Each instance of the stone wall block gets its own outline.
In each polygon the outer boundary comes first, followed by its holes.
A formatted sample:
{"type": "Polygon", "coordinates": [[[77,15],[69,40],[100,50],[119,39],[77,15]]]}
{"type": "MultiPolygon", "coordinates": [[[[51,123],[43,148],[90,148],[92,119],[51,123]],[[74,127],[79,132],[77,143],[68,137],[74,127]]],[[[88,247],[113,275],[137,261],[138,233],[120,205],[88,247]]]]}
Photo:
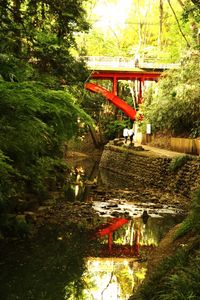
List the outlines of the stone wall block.
{"type": "Polygon", "coordinates": [[[147,187],[145,188],[152,187],[162,189],[165,191],[172,191],[184,195],[189,196],[192,191],[200,186],[200,159],[195,156],[185,163],[180,169],[173,172],[169,170],[169,165],[171,161],[171,158],[153,156],[147,151],[132,151],[125,150],[121,147],[120,147],[110,145],[105,147],[101,158],[100,167],[107,169],[113,172],[116,172],[125,176],[125,178],[129,178],[134,185],[139,185],[147,187]]]}

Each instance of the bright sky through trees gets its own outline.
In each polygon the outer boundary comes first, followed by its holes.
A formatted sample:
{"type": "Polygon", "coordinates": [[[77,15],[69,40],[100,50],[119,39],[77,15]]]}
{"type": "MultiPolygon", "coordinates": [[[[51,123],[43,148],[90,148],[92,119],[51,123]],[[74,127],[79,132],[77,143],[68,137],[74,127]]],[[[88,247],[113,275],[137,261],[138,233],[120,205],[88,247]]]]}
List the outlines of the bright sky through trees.
{"type": "Polygon", "coordinates": [[[128,17],[128,13],[130,9],[132,1],[133,0],[118,0],[118,2],[114,3],[109,3],[105,0],[100,0],[102,1],[98,1],[96,6],[94,9],[93,13],[97,16],[96,21],[93,26],[100,28],[106,29],[106,27],[113,27],[122,26],[125,22],[128,17]]]}
{"type": "Polygon", "coordinates": [[[158,0],[93,0],[88,2],[86,10],[88,14],[87,18],[91,26],[89,33],[80,34],[77,39],[77,43],[80,49],[85,49],[84,52],[89,56],[128,56],[139,51],[140,55],[147,54],[156,58],[159,54],[162,59],[172,62],[177,61],[187,45],[192,43],[191,31],[188,23],[184,23],[182,16],[183,8],[178,1],[158,0]]]}

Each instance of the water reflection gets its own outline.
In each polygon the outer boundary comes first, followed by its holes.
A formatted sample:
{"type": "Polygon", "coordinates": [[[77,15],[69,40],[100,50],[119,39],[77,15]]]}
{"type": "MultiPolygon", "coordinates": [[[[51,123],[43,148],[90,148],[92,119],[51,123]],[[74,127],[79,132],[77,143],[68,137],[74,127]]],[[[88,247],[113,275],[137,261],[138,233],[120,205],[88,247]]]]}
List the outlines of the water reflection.
{"type": "Polygon", "coordinates": [[[87,273],[84,275],[89,278],[89,282],[90,290],[85,290],[88,297],[87,299],[104,300],[109,300],[111,299],[118,300],[116,299],[125,300],[131,295],[133,290],[144,277],[145,275],[145,268],[137,261],[132,258],[93,258],[91,257],[87,259],[87,273]]]}
{"type": "Polygon", "coordinates": [[[0,274],[1,300],[51,300],[78,299],[83,300],[82,296],[85,286],[81,278],[86,269],[84,257],[86,256],[87,250],[89,245],[87,235],[85,231],[73,225],[65,228],[50,224],[46,224],[40,231],[36,238],[26,241],[8,241],[7,244],[0,240],[0,246],[4,245],[4,247],[0,247],[0,266],[1,270],[0,274]]]}
{"type": "Polygon", "coordinates": [[[69,178],[67,178],[64,189],[65,199],[69,201],[84,201],[88,197],[90,190],[92,186],[97,184],[98,172],[98,164],[96,161],[86,160],[87,159],[78,162],[76,161],[71,162],[71,171],[69,175],[69,178]]]}
{"type": "Polygon", "coordinates": [[[123,248],[126,250],[124,254],[128,256],[128,248],[129,246],[133,248],[131,253],[131,255],[135,254],[136,255],[140,254],[139,250],[141,250],[146,247],[150,246],[154,247],[158,246],[160,241],[173,225],[177,224],[181,219],[181,217],[175,216],[166,216],[162,218],[149,217],[147,223],[144,223],[143,218],[135,218],[130,220],[120,219],[112,219],[114,220],[105,224],[104,228],[98,230],[96,235],[100,237],[101,245],[107,245],[107,252],[113,255],[118,246],[121,255],[123,255],[123,248]],[[117,225],[122,220],[121,226],[117,225]],[[116,229],[114,225],[116,224],[116,229]]]}
{"type": "Polygon", "coordinates": [[[134,218],[130,220],[122,218],[105,219],[105,223],[96,230],[95,238],[99,240],[100,243],[95,252],[91,252],[92,256],[88,257],[86,262],[87,270],[84,274],[83,278],[87,281],[87,288],[85,291],[86,299],[105,300],[117,299],[122,300],[128,299],[133,292],[142,281],[144,279],[146,271],[146,259],[149,254],[158,244],[161,239],[169,229],[178,222],[178,217],[174,217],[158,218],[148,216],[147,220],[144,216],[139,218],[134,218]]]}
{"type": "Polygon", "coordinates": [[[71,171],[69,175],[68,182],[66,182],[64,191],[66,200],[68,200],[72,201],[76,200],[78,201],[83,199],[83,196],[85,188],[84,182],[85,180],[85,171],[83,167],[79,165],[75,165],[77,166],[71,168],[71,171]]]}
{"type": "MultiPolygon", "coordinates": [[[[7,245],[0,240],[0,276],[1,300],[127,300],[133,291],[144,278],[146,270],[146,259],[149,253],[157,246],[161,239],[172,226],[179,222],[183,218],[170,213],[166,214],[162,209],[162,216],[154,214],[154,207],[149,210],[146,205],[139,209],[131,204],[137,213],[129,213],[127,218],[123,216],[116,218],[102,217],[99,227],[90,234],[83,226],[69,225],[62,228],[56,224],[47,224],[41,229],[36,238],[28,241],[9,241],[7,245]]],[[[97,184],[98,165],[94,162],[82,161],[72,165],[70,180],[66,182],[65,193],[66,199],[70,201],[86,201],[92,187],[97,184]]],[[[101,209],[118,210],[117,214],[130,208],[123,203],[119,204],[119,199],[117,199],[118,204],[103,202],[104,209],[99,201],[97,205],[101,209]]],[[[115,181],[116,187],[119,187],[120,181],[115,181]]]]}
{"type": "Polygon", "coordinates": [[[11,241],[9,245],[0,248],[0,252],[1,256],[0,261],[1,271],[0,276],[1,294],[2,300],[65,300],[99,300],[106,299],[123,300],[128,299],[132,292],[143,279],[145,275],[145,262],[147,254],[152,251],[168,228],[174,224],[175,219],[154,218],[150,217],[145,225],[142,218],[138,218],[130,220],[121,219],[105,219],[104,227],[98,227],[96,231],[96,239],[88,240],[89,235],[87,231],[74,225],[64,228],[54,225],[46,225],[39,233],[36,239],[24,242],[11,241]],[[135,252],[135,245],[139,246],[138,253],[135,252]],[[109,248],[109,241],[112,241],[112,246],[109,248]],[[112,232],[112,239],[107,238],[112,232]]]}
{"type": "Polygon", "coordinates": [[[100,239],[100,242],[102,246],[101,248],[103,255],[114,256],[118,255],[127,257],[128,256],[137,256],[141,254],[145,249],[149,250],[158,245],[160,241],[169,230],[169,229],[182,220],[182,216],[171,216],[167,215],[167,216],[161,218],[149,217],[145,224],[142,217],[138,218],[134,218],[130,220],[119,218],[108,219],[102,228],[97,230],[96,237],[100,239]]]}

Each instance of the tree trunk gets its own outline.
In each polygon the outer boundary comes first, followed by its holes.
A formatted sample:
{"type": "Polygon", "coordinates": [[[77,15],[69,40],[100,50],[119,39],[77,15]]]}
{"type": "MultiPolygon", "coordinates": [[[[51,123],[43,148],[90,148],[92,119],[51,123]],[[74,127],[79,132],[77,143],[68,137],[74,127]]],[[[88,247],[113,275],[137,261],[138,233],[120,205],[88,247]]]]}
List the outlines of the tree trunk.
{"type": "Polygon", "coordinates": [[[159,48],[162,49],[162,40],[163,24],[163,0],[160,0],[159,5],[159,29],[158,44],[159,48]]]}
{"type": "Polygon", "coordinates": [[[141,47],[142,43],[142,27],[143,25],[141,20],[140,11],[140,0],[138,0],[138,36],[139,40],[138,47],[138,51],[141,47]]]}
{"type": "Polygon", "coordinates": [[[102,146],[96,133],[93,127],[91,126],[89,126],[89,130],[93,141],[93,143],[96,149],[97,148],[98,149],[102,147],[100,146],[102,146]]]}
{"type": "Polygon", "coordinates": [[[21,23],[21,15],[20,10],[21,4],[21,0],[14,0],[13,3],[13,13],[14,17],[15,27],[13,31],[15,36],[14,37],[16,42],[13,48],[13,50],[16,56],[19,57],[21,53],[22,48],[21,37],[21,33],[20,29],[21,23]]]}

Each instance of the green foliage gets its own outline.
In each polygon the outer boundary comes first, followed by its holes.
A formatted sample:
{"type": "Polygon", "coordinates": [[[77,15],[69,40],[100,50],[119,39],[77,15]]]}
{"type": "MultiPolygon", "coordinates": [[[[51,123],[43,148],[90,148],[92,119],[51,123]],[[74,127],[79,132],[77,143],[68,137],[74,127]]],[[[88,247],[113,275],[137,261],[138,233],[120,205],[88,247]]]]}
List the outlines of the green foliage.
{"type": "Polygon", "coordinates": [[[153,299],[151,300],[184,299],[199,299],[200,295],[199,291],[200,279],[200,241],[199,237],[200,223],[199,217],[200,209],[200,189],[197,189],[192,196],[192,203],[190,212],[178,229],[173,239],[178,239],[187,234],[187,239],[184,238],[183,242],[177,249],[175,253],[165,258],[156,268],[151,276],[139,290],[135,299],[142,300],[153,299]]]}
{"type": "Polygon", "coordinates": [[[41,74],[42,73],[46,73],[56,77],[60,77],[63,81],[67,83],[67,85],[71,84],[75,84],[79,81],[85,81],[89,74],[87,70],[83,61],[81,60],[76,60],[71,54],[69,50],[69,45],[64,43],[60,43],[59,38],[55,33],[39,32],[37,35],[35,45],[35,49],[33,61],[33,66],[37,66],[41,74]]]}
{"type": "Polygon", "coordinates": [[[12,211],[17,210],[16,200],[20,198],[25,199],[27,193],[37,195],[38,199],[44,199],[53,188],[60,188],[63,182],[63,173],[66,168],[59,159],[63,158],[63,147],[64,143],[75,135],[78,129],[78,118],[87,124],[91,122],[91,120],[82,109],[78,107],[76,99],[68,93],[64,91],[57,91],[48,89],[42,84],[32,82],[20,83],[11,83],[2,81],[0,84],[0,181],[0,204],[1,212],[12,211]]]}
{"type": "Polygon", "coordinates": [[[125,127],[129,125],[130,121],[128,119],[124,120],[115,120],[111,122],[109,118],[107,122],[108,123],[104,123],[105,128],[104,131],[105,136],[108,140],[113,139],[119,135],[122,135],[123,130],[125,127]]]}
{"type": "Polygon", "coordinates": [[[200,273],[199,260],[200,262],[200,251],[197,251],[195,258],[194,256],[188,266],[181,268],[180,269],[177,273],[170,276],[166,285],[166,290],[167,292],[162,291],[161,295],[160,295],[159,299],[164,300],[169,299],[169,295],[173,299],[199,299],[200,293],[199,293],[200,273]]]}
{"type": "Polygon", "coordinates": [[[31,66],[27,63],[26,63],[12,55],[7,54],[3,53],[0,53],[0,74],[1,78],[7,81],[15,82],[27,80],[34,77],[35,76],[35,72],[31,66]]]}
{"type": "MultiPolygon", "coordinates": [[[[48,73],[54,76],[58,76],[62,79],[72,82],[79,80],[85,81],[87,74],[83,62],[76,60],[71,54],[70,47],[76,47],[74,36],[75,33],[88,30],[88,24],[86,20],[82,2],[78,0],[74,1],[67,0],[65,1],[57,0],[56,2],[48,1],[41,2],[41,1],[24,0],[16,1],[6,0],[8,1],[0,1],[0,12],[2,17],[0,21],[0,37],[1,39],[0,54],[10,56],[14,56],[25,62],[29,63],[43,73],[48,73]]],[[[10,72],[6,75],[6,79],[11,77],[11,79],[15,78],[15,73],[10,72]]],[[[22,70],[15,70],[23,76],[22,70]]],[[[12,60],[8,64],[12,64],[12,60]]]]}
{"type": "Polygon", "coordinates": [[[1,150],[0,151],[0,213],[1,213],[7,210],[9,205],[8,202],[10,198],[11,197],[15,195],[16,193],[15,189],[13,185],[13,179],[15,172],[13,168],[10,164],[11,162],[8,157],[5,156],[1,150]]]}
{"type": "Polygon", "coordinates": [[[107,1],[105,5],[101,4],[104,9],[104,13],[97,9],[100,6],[98,2],[92,7],[87,8],[89,18],[93,26],[89,33],[89,34],[78,35],[78,44],[80,48],[85,47],[89,56],[119,56],[131,58],[133,59],[135,53],[139,51],[141,59],[145,57],[150,60],[154,59],[158,59],[163,62],[176,62],[180,57],[181,52],[186,48],[186,43],[180,30],[181,28],[184,35],[191,44],[192,38],[192,33],[190,29],[189,23],[182,18],[182,13],[184,12],[186,5],[182,6],[178,1],[174,1],[171,5],[176,13],[176,16],[179,22],[180,28],[178,25],[168,1],[163,1],[161,6],[159,0],[153,2],[146,0],[139,2],[135,0],[121,7],[120,8],[119,3],[111,1],[107,1]],[[119,23],[114,19],[110,18],[108,23],[104,21],[110,16],[109,11],[118,10],[118,9],[123,11],[124,8],[125,15],[120,17],[119,23]]]}
{"type": "Polygon", "coordinates": [[[137,295],[136,299],[141,300],[146,300],[150,299],[154,300],[179,299],[199,299],[199,286],[200,282],[199,269],[200,252],[199,247],[199,240],[197,239],[193,244],[188,247],[186,245],[179,249],[175,254],[170,256],[160,263],[160,264],[154,272],[149,281],[146,282],[137,295]]]}
{"type": "Polygon", "coordinates": [[[186,218],[182,223],[176,233],[174,239],[176,239],[184,235],[190,231],[196,232],[198,233],[200,229],[200,222],[199,218],[200,210],[200,189],[197,189],[192,195],[192,201],[191,208],[190,212],[186,218]]]}
{"type": "Polygon", "coordinates": [[[54,191],[60,191],[62,195],[62,189],[65,183],[68,170],[65,162],[60,159],[56,159],[51,157],[42,157],[38,158],[35,164],[31,165],[24,170],[27,174],[26,184],[27,188],[27,192],[32,193],[36,195],[38,199],[43,200],[49,196],[49,192],[54,191]]]}
{"type": "MultiPolygon", "coordinates": [[[[113,105],[109,103],[102,95],[93,93],[86,91],[82,92],[82,84],[74,86],[70,87],[69,88],[70,93],[76,94],[80,104],[83,109],[91,116],[95,123],[95,124],[103,139],[103,143],[111,139],[115,138],[126,125],[129,121],[122,121],[116,120],[115,109],[113,105]]],[[[102,86],[108,89],[110,88],[110,82],[104,81],[102,79],[101,84],[102,86]]]]}
{"type": "Polygon", "coordinates": [[[163,286],[165,286],[165,280],[169,273],[171,272],[171,273],[175,272],[179,268],[187,261],[187,257],[188,253],[184,249],[180,249],[177,253],[168,257],[161,262],[154,271],[154,272],[149,280],[140,289],[136,299],[140,300],[144,300],[153,299],[151,300],[161,299],[161,292],[164,296],[165,294],[169,297],[168,292],[167,290],[166,293],[163,293],[163,286]]]}
{"type": "Polygon", "coordinates": [[[198,189],[193,193],[192,198],[192,204],[191,208],[194,215],[197,216],[199,215],[200,211],[200,188],[198,189]]]}
{"type": "Polygon", "coordinates": [[[198,25],[200,22],[200,9],[199,2],[197,1],[186,1],[186,3],[184,5],[184,9],[182,17],[185,22],[189,22],[191,23],[192,31],[192,36],[196,45],[197,48],[199,48],[199,45],[197,45],[197,39],[198,25]]]}
{"type": "Polygon", "coordinates": [[[197,189],[192,195],[192,201],[191,210],[187,218],[185,219],[180,228],[176,234],[176,237],[178,237],[184,232],[184,228],[187,227],[188,230],[186,231],[192,230],[198,232],[199,232],[200,226],[199,216],[200,210],[200,189],[197,189]]]}
{"type": "Polygon", "coordinates": [[[88,296],[89,295],[85,295],[84,288],[88,287],[87,286],[87,285],[83,280],[79,279],[75,281],[68,284],[66,288],[65,289],[65,298],[63,299],[70,300],[87,300],[88,296]]]}
{"type": "Polygon", "coordinates": [[[172,159],[169,165],[169,169],[171,172],[175,172],[181,168],[183,166],[184,166],[187,161],[191,159],[189,155],[181,155],[183,156],[178,156],[172,159]]]}
{"type": "Polygon", "coordinates": [[[183,59],[183,64],[177,69],[169,71],[160,79],[155,88],[153,93],[150,89],[150,93],[147,97],[148,101],[144,103],[145,123],[151,123],[153,131],[168,131],[175,135],[182,135],[196,137],[199,135],[200,98],[199,65],[199,58],[198,53],[192,52],[183,59]]]}
{"type": "Polygon", "coordinates": [[[107,102],[105,98],[99,94],[89,92],[89,91],[86,90],[85,91],[82,83],[78,83],[78,84],[67,87],[67,91],[69,91],[69,93],[74,95],[75,93],[77,100],[78,98],[78,102],[87,114],[88,113],[95,122],[98,123],[100,118],[100,115],[102,111],[103,104],[107,102]]]}
{"type": "Polygon", "coordinates": [[[185,258],[181,262],[181,263],[178,267],[176,263],[175,272],[167,277],[165,283],[162,287],[159,293],[157,293],[158,299],[163,300],[171,298],[172,299],[199,299],[200,293],[199,294],[200,274],[200,269],[199,265],[200,257],[200,251],[199,249],[190,254],[188,251],[185,251],[185,258]]]}
{"type": "MultiPolygon", "coordinates": [[[[84,124],[91,124],[91,119],[78,105],[77,99],[64,89],[66,85],[80,81],[84,82],[88,74],[83,61],[74,58],[71,53],[71,48],[76,46],[74,37],[77,32],[88,30],[88,25],[86,21],[82,1],[40,1],[25,0],[15,1],[0,1],[0,13],[2,17],[0,21],[0,36],[1,40],[0,51],[0,213],[7,213],[19,210],[18,205],[19,201],[27,201],[32,197],[37,196],[38,202],[45,198],[53,188],[61,188],[66,167],[61,161],[63,154],[64,144],[79,132],[79,120],[84,124]]],[[[12,228],[18,225],[11,222],[6,228],[12,228]]],[[[19,227],[25,226],[20,223],[19,227]]]]}
{"type": "Polygon", "coordinates": [[[197,221],[191,213],[182,223],[178,229],[174,237],[174,239],[175,239],[179,238],[183,236],[189,232],[194,229],[196,221],[197,221]]]}
{"type": "Polygon", "coordinates": [[[74,104],[75,100],[71,95],[63,91],[55,91],[46,89],[45,87],[39,84],[28,83],[24,84],[8,83],[2,83],[0,86],[0,115],[1,133],[0,148],[12,159],[18,162],[26,164],[32,161],[40,155],[55,154],[59,152],[59,149],[63,141],[71,138],[78,128],[77,119],[79,116],[89,122],[89,119],[83,111],[74,104]]]}

